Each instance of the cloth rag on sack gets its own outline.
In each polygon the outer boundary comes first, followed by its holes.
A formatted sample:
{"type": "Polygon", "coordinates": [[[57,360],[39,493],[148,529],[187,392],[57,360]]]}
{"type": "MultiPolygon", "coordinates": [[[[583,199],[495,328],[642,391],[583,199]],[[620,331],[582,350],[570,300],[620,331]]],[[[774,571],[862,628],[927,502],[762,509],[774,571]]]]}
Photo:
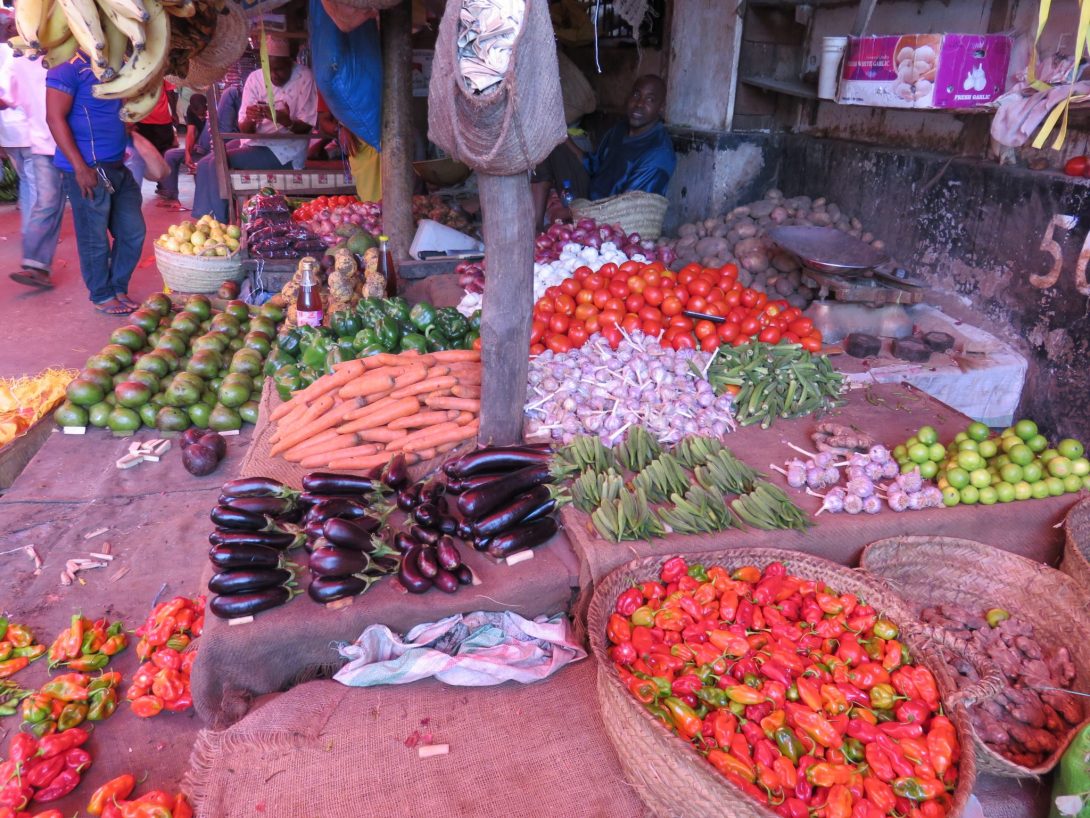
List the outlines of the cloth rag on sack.
{"type": "Polygon", "coordinates": [[[510,681],[528,683],[542,680],[568,664],[585,658],[587,654],[575,640],[567,617],[563,614],[529,620],[509,611],[501,612],[477,612],[447,617],[435,623],[426,623],[415,627],[402,638],[383,625],[369,625],[355,643],[340,647],[340,655],[350,661],[334,677],[335,681],[356,687],[409,683],[429,677],[456,686],[485,686],[510,681]]]}
{"type": "Polygon", "coordinates": [[[546,0],[525,0],[520,27],[515,32],[511,22],[521,0],[453,0],[447,4],[439,29],[429,90],[429,139],[451,156],[478,171],[495,176],[517,175],[536,167],[567,136],[555,41],[546,0]],[[488,90],[475,94],[466,83],[488,90]]]}

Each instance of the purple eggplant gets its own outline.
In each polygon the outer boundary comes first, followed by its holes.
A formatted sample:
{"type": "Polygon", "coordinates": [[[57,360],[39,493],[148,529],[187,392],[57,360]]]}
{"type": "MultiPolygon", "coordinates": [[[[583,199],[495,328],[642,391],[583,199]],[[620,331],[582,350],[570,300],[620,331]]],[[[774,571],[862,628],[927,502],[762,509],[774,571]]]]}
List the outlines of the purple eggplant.
{"type": "Polygon", "coordinates": [[[305,520],[309,522],[315,520],[325,521],[332,518],[337,518],[353,520],[367,516],[369,510],[367,506],[349,498],[336,497],[326,499],[313,506],[307,513],[305,520]]]}
{"type": "Polygon", "coordinates": [[[474,577],[472,570],[467,565],[463,564],[458,567],[458,569],[454,572],[460,584],[465,585],[472,585],[474,577]]]}
{"type": "Polygon", "coordinates": [[[420,484],[415,484],[397,493],[396,506],[401,510],[407,513],[412,511],[416,506],[420,504],[420,484]]]}
{"type": "Polygon", "coordinates": [[[479,488],[504,478],[510,473],[504,472],[502,473],[492,473],[477,475],[466,478],[452,478],[448,479],[447,488],[449,493],[454,494],[459,494],[479,488]]]}
{"type": "Polygon", "coordinates": [[[326,520],[323,527],[323,534],[327,540],[340,547],[352,549],[356,551],[372,551],[371,535],[380,528],[381,522],[370,517],[363,517],[355,521],[333,518],[326,520]]]}
{"type": "Polygon", "coordinates": [[[288,497],[297,496],[299,492],[272,478],[264,477],[245,477],[228,481],[221,487],[221,494],[230,497],[260,497],[264,496],[279,497],[288,497]]]}
{"type": "Polygon", "coordinates": [[[480,552],[485,552],[491,542],[491,538],[484,537],[486,538],[477,537],[472,540],[471,543],[474,549],[480,552]]]}
{"type": "Polygon", "coordinates": [[[394,537],[393,544],[395,550],[405,555],[414,548],[418,547],[422,544],[409,535],[402,532],[397,532],[394,537]]]}
{"type": "Polygon", "coordinates": [[[509,503],[484,517],[470,523],[474,536],[493,536],[516,526],[532,511],[546,501],[550,499],[551,493],[547,485],[538,485],[528,491],[518,495],[509,503]]]}
{"type": "Polygon", "coordinates": [[[324,535],[324,521],[316,519],[306,523],[304,530],[308,543],[324,535]]]}
{"type": "Polygon", "coordinates": [[[555,535],[558,529],[557,521],[553,518],[549,517],[529,523],[507,531],[493,538],[487,547],[487,553],[494,558],[502,559],[516,553],[545,543],[555,535]]]}
{"type": "Polygon", "coordinates": [[[409,484],[409,474],[407,460],[403,454],[398,453],[389,461],[384,470],[382,476],[382,482],[391,489],[399,491],[409,484]]]}
{"type": "Polygon", "coordinates": [[[293,576],[292,572],[286,569],[278,568],[243,568],[220,571],[212,576],[208,583],[208,589],[212,594],[231,595],[253,592],[286,584],[293,576]]]}
{"type": "Polygon", "coordinates": [[[463,516],[467,518],[478,519],[500,507],[514,497],[538,485],[550,482],[553,479],[548,462],[527,467],[514,472],[504,478],[477,489],[462,493],[458,499],[458,507],[463,516]]]}
{"type": "Polygon", "coordinates": [[[375,484],[370,478],[340,473],[314,472],[304,476],[302,482],[303,490],[317,495],[359,497],[372,491],[375,484]]]}
{"type": "Polygon", "coordinates": [[[449,536],[442,536],[436,546],[436,554],[438,563],[441,568],[453,572],[462,564],[461,556],[453,539],[449,536]]]}
{"type": "Polygon", "coordinates": [[[282,605],[291,599],[292,594],[288,589],[282,586],[252,592],[227,596],[215,596],[209,603],[209,610],[219,618],[230,619],[253,615],[282,605]]]}
{"type": "Polygon", "coordinates": [[[217,527],[230,530],[245,531],[260,531],[271,530],[275,529],[275,523],[268,515],[236,509],[228,506],[218,505],[210,512],[210,519],[217,527]]]}
{"type": "Polygon", "coordinates": [[[439,513],[435,505],[431,503],[425,503],[416,507],[412,513],[412,519],[421,526],[429,529],[436,530],[438,525],[439,513]]]}
{"type": "Polygon", "coordinates": [[[398,569],[400,562],[400,557],[388,555],[375,556],[371,558],[370,566],[366,569],[365,573],[370,576],[380,576],[394,573],[398,569]]]}
{"type": "Polygon", "coordinates": [[[218,501],[220,505],[248,512],[267,515],[276,519],[290,522],[294,522],[300,518],[302,509],[298,505],[294,498],[266,497],[229,497],[221,494],[218,501]]]}
{"type": "Polygon", "coordinates": [[[473,531],[471,523],[468,521],[463,520],[458,522],[458,528],[456,533],[459,538],[465,541],[473,540],[473,531]]]}
{"type": "Polygon", "coordinates": [[[397,578],[410,593],[422,594],[432,587],[432,580],[420,572],[417,563],[419,550],[423,547],[418,545],[404,555],[398,570],[397,578]]]}
{"type": "Polygon", "coordinates": [[[306,538],[304,534],[277,530],[277,531],[254,532],[250,531],[228,531],[217,529],[209,535],[209,541],[211,545],[258,545],[283,550],[291,549],[303,544],[306,538]]]}
{"type": "Polygon", "coordinates": [[[464,478],[489,472],[506,472],[534,465],[547,465],[551,459],[551,453],[522,446],[484,448],[467,454],[444,465],[443,470],[448,476],[464,478]]]}
{"type": "Polygon", "coordinates": [[[419,525],[412,525],[409,530],[409,535],[415,540],[420,543],[429,544],[433,545],[438,542],[440,536],[439,532],[424,528],[419,525]]]}
{"type": "Polygon", "coordinates": [[[359,551],[329,546],[317,548],[310,554],[309,565],[311,572],[323,576],[347,576],[363,572],[370,564],[369,556],[359,551]]]}
{"type": "Polygon", "coordinates": [[[420,493],[421,499],[425,502],[431,502],[435,503],[445,492],[445,484],[439,481],[434,479],[423,484],[420,493]]]}
{"type": "Polygon", "coordinates": [[[453,535],[457,533],[458,527],[458,521],[455,517],[441,514],[438,518],[437,523],[437,527],[440,532],[445,535],[453,535]]]}
{"type": "Polygon", "coordinates": [[[297,502],[305,509],[309,509],[321,502],[332,498],[328,496],[307,492],[303,492],[297,497],[297,502]]]}
{"type": "Polygon", "coordinates": [[[558,507],[558,503],[555,498],[551,497],[527,514],[521,521],[523,524],[544,518],[553,513],[558,507]]]}
{"type": "Polygon", "coordinates": [[[219,569],[246,568],[275,568],[280,566],[281,554],[279,550],[260,545],[230,545],[223,544],[212,546],[209,551],[209,557],[214,566],[219,569]]]}
{"type": "Polygon", "coordinates": [[[433,580],[439,570],[439,565],[435,547],[426,545],[424,545],[417,551],[416,564],[421,574],[433,580]]]}
{"type": "Polygon", "coordinates": [[[454,593],[458,590],[459,584],[457,576],[453,573],[446,570],[440,569],[437,574],[432,580],[435,586],[445,593],[454,593]]]}
{"type": "Polygon", "coordinates": [[[315,576],[309,585],[307,591],[310,598],[317,603],[326,604],[336,601],[340,599],[357,595],[365,591],[370,587],[371,581],[350,575],[341,577],[321,576],[315,576]]]}

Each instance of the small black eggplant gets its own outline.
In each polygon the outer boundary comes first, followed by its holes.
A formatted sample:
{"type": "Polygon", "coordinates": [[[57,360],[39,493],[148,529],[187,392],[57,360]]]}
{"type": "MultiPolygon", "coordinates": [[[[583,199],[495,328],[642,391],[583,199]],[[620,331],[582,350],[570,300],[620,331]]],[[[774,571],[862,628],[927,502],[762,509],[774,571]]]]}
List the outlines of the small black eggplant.
{"type": "Polygon", "coordinates": [[[291,599],[292,595],[288,588],[281,586],[253,592],[226,596],[215,596],[209,603],[209,608],[213,614],[220,618],[231,619],[254,615],[260,612],[274,608],[284,604],[291,599]]]}

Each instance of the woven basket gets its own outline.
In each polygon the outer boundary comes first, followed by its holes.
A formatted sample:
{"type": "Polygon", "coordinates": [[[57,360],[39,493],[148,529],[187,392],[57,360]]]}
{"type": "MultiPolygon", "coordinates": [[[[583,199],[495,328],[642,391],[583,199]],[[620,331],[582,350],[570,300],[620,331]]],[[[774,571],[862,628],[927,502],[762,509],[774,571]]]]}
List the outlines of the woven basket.
{"type": "MultiPolygon", "coordinates": [[[[911,604],[916,614],[922,608],[944,603],[958,604],[980,612],[1000,606],[1033,626],[1036,638],[1047,650],[1067,646],[1076,669],[1075,689],[1090,692],[1090,643],[1086,641],[1085,590],[1067,576],[1040,563],[974,541],[934,536],[904,536],[881,540],[867,546],[861,559],[861,567],[911,604]]],[[[1080,727],[1073,728],[1043,765],[1031,769],[1015,764],[988,747],[972,732],[980,771],[1007,777],[1035,777],[1051,771],[1078,730],[1090,721],[1085,719],[1080,727]]]]}
{"type": "MultiPolygon", "coordinates": [[[[649,808],[661,818],[775,818],[775,813],[751,799],[716,771],[693,746],[662,726],[629,692],[619,679],[607,654],[606,624],[618,596],[633,584],[657,578],[664,563],[675,555],[665,555],[636,560],[611,572],[596,588],[588,613],[589,640],[598,663],[598,693],[604,724],[627,776],[649,808]]],[[[734,569],[746,565],[764,566],[774,561],[784,562],[790,574],[824,582],[841,593],[853,593],[901,626],[901,638],[916,659],[934,674],[947,711],[961,737],[968,736],[969,724],[964,705],[990,693],[995,688],[985,683],[959,692],[927,629],[916,624],[902,601],[859,572],[798,552],[761,548],[744,548],[701,553],[701,563],[734,569]]],[[[959,779],[949,816],[961,815],[971,793],[976,774],[973,745],[962,738],[959,779]]]]}
{"type": "Polygon", "coordinates": [[[245,275],[242,264],[241,253],[237,252],[227,257],[201,257],[171,252],[155,245],[156,263],[164,283],[173,291],[191,293],[215,293],[224,281],[240,281],[245,275]]]}
{"type": "Polygon", "coordinates": [[[1064,522],[1065,534],[1065,544],[1063,557],[1059,570],[1076,580],[1086,591],[1090,592],[1090,499],[1084,499],[1075,505],[1069,512],[1064,522]]]}
{"type": "Polygon", "coordinates": [[[630,191],[619,195],[594,201],[578,199],[572,203],[571,208],[575,221],[584,218],[594,219],[599,224],[619,224],[627,234],[637,233],[642,239],[657,239],[661,236],[663,221],[670,202],[664,196],[640,191],[630,191]]]}

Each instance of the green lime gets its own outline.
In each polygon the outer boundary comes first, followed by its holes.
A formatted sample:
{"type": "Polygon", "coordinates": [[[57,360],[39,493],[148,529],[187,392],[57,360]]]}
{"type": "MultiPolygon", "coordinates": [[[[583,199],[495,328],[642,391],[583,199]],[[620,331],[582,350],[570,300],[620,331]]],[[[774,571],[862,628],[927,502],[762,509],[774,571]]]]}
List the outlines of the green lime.
{"type": "Polygon", "coordinates": [[[908,459],[914,463],[920,464],[929,460],[929,446],[922,443],[916,443],[908,448],[908,459]]]}
{"type": "Polygon", "coordinates": [[[139,429],[141,425],[141,419],[138,413],[129,408],[118,406],[109,413],[106,424],[108,428],[115,432],[133,432],[139,429]]]}
{"type": "Polygon", "coordinates": [[[1038,434],[1038,426],[1034,421],[1027,419],[1022,419],[1017,422],[1014,427],[1014,431],[1023,441],[1027,441],[1031,438],[1038,434]]]}
{"type": "Polygon", "coordinates": [[[972,505],[978,503],[980,498],[979,490],[975,486],[969,485],[959,490],[961,502],[968,505],[972,505]]]}
{"type": "Polygon", "coordinates": [[[977,452],[979,449],[979,445],[976,440],[969,439],[959,442],[957,446],[958,451],[970,451],[977,452]]]}
{"type": "Polygon", "coordinates": [[[1066,493],[1078,492],[1082,487],[1082,478],[1074,474],[1070,474],[1063,478],[1064,487],[1066,493]]]}
{"type": "Polygon", "coordinates": [[[1049,496],[1060,496],[1065,493],[1064,483],[1062,479],[1055,477],[1048,477],[1043,481],[1046,485],[1049,496]]]}
{"type": "Polygon", "coordinates": [[[920,465],[910,460],[907,460],[900,464],[900,473],[905,474],[919,470],[920,465]]]}
{"type": "Polygon", "coordinates": [[[899,464],[908,458],[906,445],[900,444],[895,447],[892,452],[893,457],[899,464]]]}
{"type": "Polygon", "coordinates": [[[1034,460],[1023,466],[1023,479],[1030,483],[1036,483],[1041,480],[1044,474],[1044,469],[1038,461],[1034,460]]]}
{"type": "Polygon", "coordinates": [[[904,444],[906,448],[910,450],[912,446],[919,444],[920,442],[917,436],[912,436],[904,444]]]}
{"type": "Polygon", "coordinates": [[[1085,452],[1083,444],[1077,440],[1070,438],[1065,438],[1060,441],[1056,447],[1060,454],[1072,460],[1082,457],[1085,452]]]}
{"type": "Polygon", "coordinates": [[[950,507],[957,506],[960,502],[960,494],[958,490],[952,487],[943,489],[943,501],[945,506],[950,507]]]}
{"type": "Polygon", "coordinates": [[[978,489],[982,489],[991,485],[992,479],[992,475],[986,469],[978,468],[970,472],[970,484],[978,489]]]}
{"type": "Polygon", "coordinates": [[[995,488],[991,486],[986,486],[988,487],[981,488],[979,494],[979,502],[983,505],[994,505],[998,500],[998,494],[995,488]]]}
{"type": "Polygon", "coordinates": [[[951,487],[955,489],[959,490],[969,485],[970,481],[970,475],[968,471],[960,467],[956,467],[946,472],[946,477],[951,487]]]}
{"type": "Polygon", "coordinates": [[[1033,452],[1039,453],[1048,448],[1047,438],[1042,435],[1038,434],[1030,438],[1026,443],[1033,452]]]}
{"type": "Polygon", "coordinates": [[[935,443],[930,445],[928,451],[928,458],[936,463],[941,462],[946,457],[947,453],[946,448],[940,443],[935,443]]]}
{"type": "Polygon", "coordinates": [[[1011,462],[1023,467],[1028,465],[1034,461],[1034,453],[1029,447],[1023,444],[1017,444],[1007,452],[1011,462]]]}
{"type": "Polygon", "coordinates": [[[77,405],[66,399],[57,409],[54,414],[54,419],[57,424],[62,427],[84,427],[88,425],[88,412],[87,408],[77,405]]]}
{"type": "Polygon", "coordinates": [[[1051,460],[1059,456],[1059,453],[1054,449],[1049,448],[1039,452],[1038,458],[1043,464],[1047,464],[1051,460]]]}
{"type": "Polygon", "coordinates": [[[917,440],[925,445],[930,446],[938,441],[938,435],[936,430],[931,425],[925,425],[920,428],[916,435],[917,440]]]}
{"type": "Polygon", "coordinates": [[[966,430],[968,437],[974,441],[981,442],[987,439],[990,434],[990,430],[988,426],[980,422],[972,422],[966,430]]]}
{"type": "Polygon", "coordinates": [[[1014,486],[1015,500],[1027,500],[1033,498],[1033,489],[1031,484],[1023,480],[1018,482],[1014,486]]]}
{"type": "Polygon", "coordinates": [[[1001,468],[1011,462],[1009,456],[1006,454],[1002,454],[997,456],[993,462],[996,467],[1001,468]]]}
{"type": "Polygon", "coordinates": [[[958,465],[962,468],[971,471],[984,467],[984,459],[975,451],[960,451],[957,457],[958,465]]]}
{"type": "Polygon", "coordinates": [[[922,478],[926,479],[934,479],[938,472],[938,463],[928,460],[917,465],[922,478]]]}
{"type": "Polygon", "coordinates": [[[1054,477],[1063,478],[1072,474],[1072,465],[1071,460],[1061,455],[1057,455],[1056,457],[1052,458],[1047,462],[1046,467],[1049,474],[1054,477]]]}
{"type": "Polygon", "coordinates": [[[1090,461],[1085,457],[1081,456],[1072,460],[1072,473],[1081,477],[1087,476],[1090,472],[1090,461]]]}
{"type": "Polygon", "coordinates": [[[1023,471],[1022,467],[1012,463],[1008,463],[1000,468],[1000,475],[1003,481],[1012,484],[1017,483],[1023,479],[1023,471]]]}
{"type": "Polygon", "coordinates": [[[1084,489],[1090,490],[1090,475],[1082,476],[1083,486],[1084,489]]]}
{"type": "Polygon", "coordinates": [[[1004,503],[1013,502],[1016,498],[1015,486],[1008,482],[1000,482],[994,486],[999,502],[1004,503]]]}
{"type": "Polygon", "coordinates": [[[1001,437],[1000,448],[1005,452],[1010,452],[1015,446],[1024,445],[1021,439],[1015,435],[1001,437]]]}
{"type": "Polygon", "coordinates": [[[998,446],[996,441],[988,439],[980,442],[978,448],[979,454],[986,459],[990,459],[994,457],[998,454],[998,446]]]}

